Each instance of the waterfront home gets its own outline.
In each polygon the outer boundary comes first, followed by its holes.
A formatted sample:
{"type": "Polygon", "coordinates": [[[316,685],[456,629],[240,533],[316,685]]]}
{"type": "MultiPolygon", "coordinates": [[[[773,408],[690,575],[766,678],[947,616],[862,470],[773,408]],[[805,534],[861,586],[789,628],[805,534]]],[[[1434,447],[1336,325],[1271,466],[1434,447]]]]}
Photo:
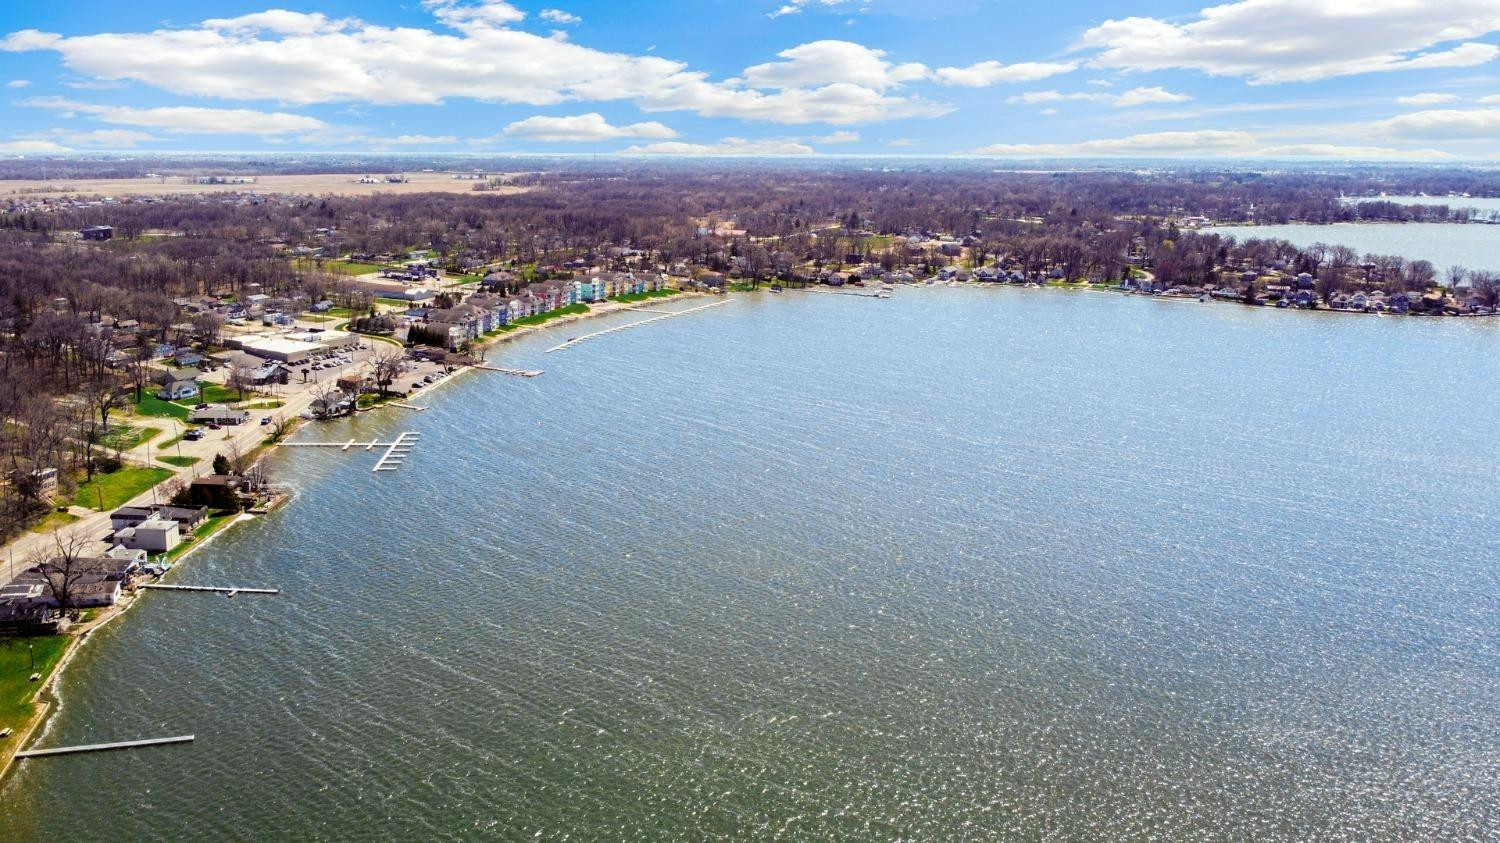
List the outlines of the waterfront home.
{"type": "Polygon", "coordinates": [[[137,549],[152,552],[166,552],[177,546],[181,541],[180,525],[177,521],[153,515],[135,525],[116,530],[113,535],[113,543],[128,549],[137,549]]]}
{"type": "Polygon", "coordinates": [[[201,424],[222,424],[237,425],[248,421],[250,415],[248,411],[233,408],[220,404],[211,404],[204,408],[191,410],[188,418],[190,422],[201,424]]]}
{"type": "Polygon", "coordinates": [[[1392,312],[1403,314],[1409,312],[1412,303],[1410,295],[1404,291],[1396,293],[1389,297],[1387,305],[1392,312]]]}
{"type": "Polygon", "coordinates": [[[1369,298],[1364,292],[1360,291],[1345,297],[1344,298],[1346,308],[1356,310],[1366,310],[1369,304],[1369,298]]]}
{"type": "Polygon", "coordinates": [[[205,507],[183,507],[164,505],[154,505],[145,507],[121,507],[110,514],[111,528],[117,530],[133,527],[153,518],[171,520],[178,523],[182,531],[190,533],[202,525],[209,517],[209,510],[205,507]]]}

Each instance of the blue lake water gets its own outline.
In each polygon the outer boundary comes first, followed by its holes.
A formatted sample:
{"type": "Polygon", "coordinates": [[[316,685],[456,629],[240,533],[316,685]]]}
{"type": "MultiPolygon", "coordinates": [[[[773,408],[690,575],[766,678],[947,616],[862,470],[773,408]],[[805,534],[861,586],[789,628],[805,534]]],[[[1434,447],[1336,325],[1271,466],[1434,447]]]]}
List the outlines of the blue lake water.
{"type": "Polygon", "coordinates": [[[64,703],[42,746],[194,732],[194,745],[25,762],[0,790],[0,839],[896,839],[1494,839],[1500,832],[1500,484],[1496,482],[1500,326],[1490,320],[1374,319],[1049,290],[901,289],[890,301],[806,292],[736,297],[732,304],[543,354],[562,337],[637,317],[612,317],[530,338],[491,354],[492,361],[547,371],[531,380],[471,371],[434,393],[427,413],[392,410],[301,431],[298,438],[338,440],[420,431],[423,439],[400,471],[372,475],[375,454],[309,449],[279,453],[273,469],[298,489],[292,505],[222,536],[191,557],[176,582],[280,586],[281,597],[153,594],[85,647],[60,684],[64,703]]]}
{"type": "Polygon", "coordinates": [[[1218,233],[1234,237],[1241,242],[1251,238],[1270,238],[1287,240],[1300,247],[1320,243],[1349,246],[1362,254],[1398,255],[1413,260],[1428,260],[1441,272],[1454,265],[1479,270],[1500,271],[1500,225],[1431,223],[1339,223],[1327,225],[1307,225],[1301,224],[1236,226],[1211,229],[1218,233]]]}

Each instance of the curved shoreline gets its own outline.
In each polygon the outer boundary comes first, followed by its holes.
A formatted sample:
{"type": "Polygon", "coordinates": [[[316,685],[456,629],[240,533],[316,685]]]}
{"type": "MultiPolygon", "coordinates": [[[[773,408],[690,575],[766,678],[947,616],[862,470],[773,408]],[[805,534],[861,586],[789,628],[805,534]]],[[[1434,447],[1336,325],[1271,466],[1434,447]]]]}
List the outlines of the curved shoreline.
{"type": "MultiPolygon", "coordinates": [[[[27,747],[29,743],[46,735],[54,713],[62,708],[62,699],[55,689],[66,668],[94,632],[129,611],[144,594],[139,590],[134,590],[118,604],[109,608],[99,617],[83,625],[82,630],[63,632],[70,640],[63,655],[43,679],[32,700],[37,710],[23,728],[13,735],[14,744],[0,752],[0,788],[5,787],[16,753],[27,747]]],[[[477,341],[474,347],[480,349],[492,347],[547,329],[593,318],[628,312],[655,302],[664,302],[699,296],[705,294],[679,290],[675,295],[655,297],[638,302],[620,303],[618,307],[591,309],[585,313],[571,314],[538,324],[525,326],[477,341]]],[[[261,516],[243,512],[236,517],[227,519],[215,530],[194,543],[175,560],[172,570],[176,571],[184,560],[236,525],[261,516]]],[[[408,400],[428,393],[476,366],[464,366],[432,384],[407,395],[408,400]]],[[[302,418],[298,420],[288,435],[301,426],[302,418]]],[[[365,411],[374,410],[389,406],[388,402],[365,411]]]]}

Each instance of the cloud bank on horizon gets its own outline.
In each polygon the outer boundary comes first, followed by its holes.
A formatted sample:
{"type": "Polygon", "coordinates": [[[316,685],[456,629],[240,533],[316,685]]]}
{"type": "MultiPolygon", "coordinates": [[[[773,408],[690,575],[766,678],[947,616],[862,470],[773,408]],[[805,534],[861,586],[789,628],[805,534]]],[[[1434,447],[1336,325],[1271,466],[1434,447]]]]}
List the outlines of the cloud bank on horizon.
{"type": "Polygon", "coordinates": [[[90,11],[79,4],[25,10],[0,35],[0,81],[6,88],[0,155],[103,150],[597,152],[666,155],[928,154],[1045,157],[1281,157],[1436,160],[1500,158],[1500,0],[1247,0],[1139,3],[1083,2],[1061,9],[992,8],[981,0],[793,0],[700,5],[692,11],[590,0],[532,8],[504,0],[332,0],[205,18],[206,3],[174,0],[90,11]]]}

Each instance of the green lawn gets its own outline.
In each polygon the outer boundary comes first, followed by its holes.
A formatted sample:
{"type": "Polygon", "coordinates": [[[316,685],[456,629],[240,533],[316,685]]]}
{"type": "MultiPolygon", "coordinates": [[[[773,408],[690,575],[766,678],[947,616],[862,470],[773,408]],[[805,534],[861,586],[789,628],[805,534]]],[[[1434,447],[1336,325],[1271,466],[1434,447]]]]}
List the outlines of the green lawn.
{"type": "Polygon", "coordinates": [[[94,480],[80,484],[73,500],[75,505],[93,509],[101,508],[100,496],[103,500],[102,512],[119,507],[134,497],[172,476],[173,471],[163,468],[130,467],[108,474],[95,475],[94,480]]]}
{"type": "Polygon", "coordinates": [[[540,314],[518,318],[503,328],[509,330],[521,326],[538,325],[555,318],[568,315],[580,314],[589,312],[589,306],[583,303],[577,303],[559,308],[540,314]]]}
{"type": "Polygon", "coordinates": [[[71,640],[67,635],[12,638],[0,638],[0,727],[9,727],[17,733],[3,740],[8,742],[18,740],[20,730],[34,714],[34,700],[37,692],[65,652],[71,640]],[[32,682],[28,679],[33,672],[41,673],[44,681],[32,682]]]}
{"type": "Polygon", "coordinates": [[[135,406],[135,411],[137,415],[149,417],[174,418],[186,420],[188,413],[188,409],[181,405],[161,399],[150,393],[145,393],[135,406]]]}
{"type": "Polygon", "coordinates": [[[669,297],[678,294],[677,290],[664,288],[656,291],[647,291],[639,293],[626,294],[613,297],[609,300],[621,302],[634,302],[652,299],[669,297]]]}
{"type": "Polygon", "coordinates": [[[32,531],[40,533],[47,533],[64,528],[68,525],[79,520],[78,516],[65,512],[52,511],[35,526],[32,531]]]}
{"type": "Polygon", "coordinates": [[[237,513],[228,513],[210,516],[194,533],[191,541],[185,541],[167,553],[168,562],[174,560],[202,542],[206,538],[224,527],[236,517],[237,513]]]}
{"type": "Polygon", "coordinates": [[[276,409],[283,406],[285,402],[278,400],[264,401],[246,404],[241,408],[248,410],[257,410],[276,409]]]}
{"type": "MultiPolygon", "coordinates": [[[[202,383],[200,396],[175,402],[185,408],[191,408],[200,403],[233,403],[241,400],[239,392],[219,384],[211,383],[202,383]]],[[[186,411],[183,418],[186,418],[186,411]]]]}
{"type": "Polygon", "coordinates": [[[188,467],[197,464],[201,459],[197,457],[169,455],[158,457],[158,461],[171,465],[179,467],[188,467]]]}

